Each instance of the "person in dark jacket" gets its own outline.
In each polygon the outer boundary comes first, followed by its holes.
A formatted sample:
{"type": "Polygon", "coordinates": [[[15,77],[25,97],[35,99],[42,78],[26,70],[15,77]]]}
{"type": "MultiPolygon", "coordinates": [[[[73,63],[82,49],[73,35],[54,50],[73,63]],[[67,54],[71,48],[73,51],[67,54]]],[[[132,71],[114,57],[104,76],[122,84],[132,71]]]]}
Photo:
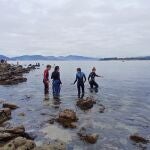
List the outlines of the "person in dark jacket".
{"type": "Polygon", "coordinates": [[[51,69],[51,65],[47,65],[46,69],[44,71],[43,84],[44,82],[44,91],[45,95],[48,94],[49,94],[49,81],[50,83],[49,78],[49,72],[51,69]]]}
{"type": "Polygon", "coordinates": [[[96,74],[96,69],[97,68],[93,67],[92,71],[89,75],[88,79],[90,86],[91,89],[94,89],[92,88],[98,89],[99,85],[96,83],[95,78],[96,77],[103,77],[96,74]]]}
{"type": "Polygon", "coordinates": [[[85,91],[84,88],[84,84],[86,81],[86,77],[84,73],[82,71],[81,73],[81,68],[77,68],[76,78],[74,82],[74,85],[77,81],[78,96],[78,98],[79,98],[83,98],[84,96],[85,91]],[[80,97],[81,91],[82,88],[82,93],[81,97],[80,97]]]}
{"type": "Polygon", "coordinates": [[[53,72],[52,71],[51,79],[53,80],[52,83],[53,96],[56,98],[60,96],[60,88],[61,90],[60,86],[62,83],[60,77],[59,66],[56,66],[53,72]]]}

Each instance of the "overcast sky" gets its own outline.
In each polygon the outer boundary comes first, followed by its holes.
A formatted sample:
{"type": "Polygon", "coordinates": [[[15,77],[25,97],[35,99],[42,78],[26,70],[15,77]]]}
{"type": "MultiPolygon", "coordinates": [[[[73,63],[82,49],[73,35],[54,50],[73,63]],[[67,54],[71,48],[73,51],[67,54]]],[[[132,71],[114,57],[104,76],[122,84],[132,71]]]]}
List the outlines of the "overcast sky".
{"type": "Polygon", "coordinates": [[[25,54],[31,54],[54,55],[56,56],[61,55],[77,54],[79,55],[103,57],[118,56],[137,56],[150,55],[150,0],[0,0],[0,53],[9,56],[13,56],[25,54]]]}

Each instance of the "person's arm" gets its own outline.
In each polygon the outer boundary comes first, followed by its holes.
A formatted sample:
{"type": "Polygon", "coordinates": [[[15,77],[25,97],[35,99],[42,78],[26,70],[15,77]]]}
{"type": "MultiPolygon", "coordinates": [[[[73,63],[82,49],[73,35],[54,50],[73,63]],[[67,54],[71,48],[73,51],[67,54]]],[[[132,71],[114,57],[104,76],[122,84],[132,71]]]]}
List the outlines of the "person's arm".
{"type": "Polygon", "coordinates": [[[53,79],[53,72],[51,75],[51,79],[53,79]]]}
{"type": "Polygon", "coordinates": [[[77,74],[76,76],[76,80],[75,78],[74,85],[77,81],[77,74]]]}
{"type": "Polygon", "coordinates": [[[101,77],[103,76],[97,75],[95,72],[95,76],[97,77],[101,77]]]}
{"type": "Polygon", "coordinates": [[[58,78],[60,82],[61,85],[62,83],[60,77],[60,72],[58,72],[58,78]]]}
{"type": "Polygon", "coordinates": [[[88,77],[88,81],[89,81],[91,77],[91,72],[88,77]]]}
{"type": "Polygon", "coordinates": [[[84,79],[84,84],[86,82],[86,78],[85,74],[83,75],[84,79]]]}

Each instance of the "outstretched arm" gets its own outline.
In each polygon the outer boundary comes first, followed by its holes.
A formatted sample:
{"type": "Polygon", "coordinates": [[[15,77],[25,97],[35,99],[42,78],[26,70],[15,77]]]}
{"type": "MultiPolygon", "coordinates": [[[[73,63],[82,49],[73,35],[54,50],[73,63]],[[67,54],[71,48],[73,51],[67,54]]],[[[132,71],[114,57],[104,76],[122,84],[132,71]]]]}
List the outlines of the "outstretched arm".
{"type": "Polygon", "coordinates": [[[74,85],[77,81],[77,74],[76,76],[76,80],[75,78],[74,85]]]}

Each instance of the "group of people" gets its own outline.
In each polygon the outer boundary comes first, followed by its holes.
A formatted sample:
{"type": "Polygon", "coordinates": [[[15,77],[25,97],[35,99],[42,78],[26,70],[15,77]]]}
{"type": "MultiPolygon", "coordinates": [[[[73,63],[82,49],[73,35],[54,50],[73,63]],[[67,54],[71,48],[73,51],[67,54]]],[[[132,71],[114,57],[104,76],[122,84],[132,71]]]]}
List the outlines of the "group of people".
{"type": "MultiPolygon", "coordinates": [[[[60,77],[60,73],[59,70],[60,70],[59,66],[55,66],[54,70],[51,75],[52,83],[52,88],[53,96],[54,98],[58,98],[60,95],[61,84],[62,84],[60,77]]],[[[85,72],[84,74],[81,70],[81,68],[77,68],[76,78],[73,84],[76,84],[77,82],[78,98],[83,98],[84,96],[85,91],[85,87],[84,85],[87,79],[86,80],[85,72]]],[[[51,65],[47,65],[46,69],[44,71],[43,84],[44,82],[44,91],[45,95],[48,95],[49,93],[49,85],[50,81],[49,76],[49,72],[51,69],[52,68],[51,65]]],[[[92,69],[92,72],[89,74],[88,79],[90,86],[91,89],[95,89],[97,92],[97,90],[99,86],[96,82],[95,79],[95,77],[103,77],[96,74],[96,69],[94,66],[92,69]]]]}

